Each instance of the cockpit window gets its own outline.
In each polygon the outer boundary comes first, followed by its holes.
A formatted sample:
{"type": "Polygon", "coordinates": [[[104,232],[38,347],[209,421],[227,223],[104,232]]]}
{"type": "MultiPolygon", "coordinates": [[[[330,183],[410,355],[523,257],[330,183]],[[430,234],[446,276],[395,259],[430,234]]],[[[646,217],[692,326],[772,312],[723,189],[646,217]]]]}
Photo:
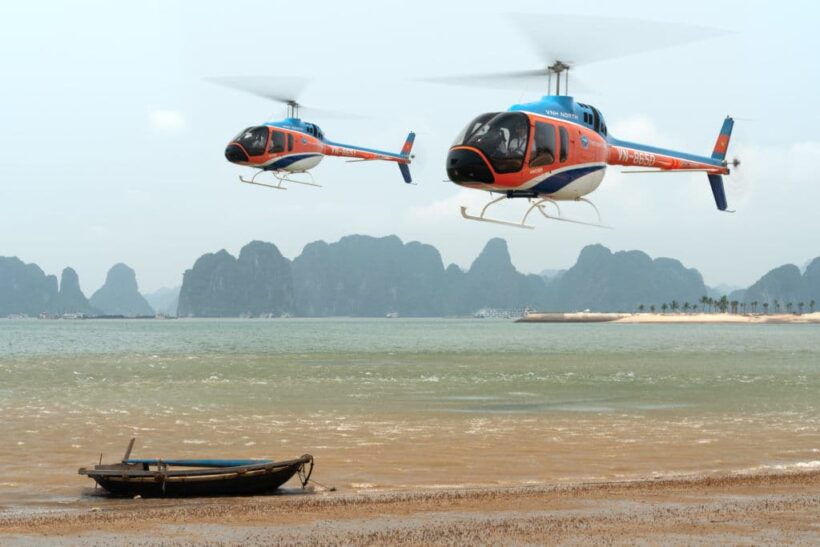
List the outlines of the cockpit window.
{"type": "Polygon", "coordinates": [[[257,156],[261,155],[265,152],[268,134],[268,127],[258,126],[260,127],[252,127],[245,130],[236,137],[235,142],[241,145],[245,150],[249,156],[257,156]]]}
{"type": "Polygon", "coordinates": [[[270,153],[280,153],[285,151],[285,144],[286,136],[281,132],[274,129],[271,133],[271,137],[270,141],[269,150],[270,153]]]}
{"type": "Polygon", "coordinates": [[[498,173],[509,173],[519,171],[523,166],[528,144],[530,127],[528,118],[525,114],[518,112],[509,112],[495,115],[478,128],[473,130],[471,135],[466,137],[464,144],[481,150],[490,161],[494,170],[498,173]]]}
{"type": "Polygon", "coordinates": [[[479,116],[469,123],[459,134],[453,142],[453,146],[461,145],[474,136],[476,131],[484,126],[486,122],[498,114],[497,111],[493,113],[486,113],[479,116]]]}

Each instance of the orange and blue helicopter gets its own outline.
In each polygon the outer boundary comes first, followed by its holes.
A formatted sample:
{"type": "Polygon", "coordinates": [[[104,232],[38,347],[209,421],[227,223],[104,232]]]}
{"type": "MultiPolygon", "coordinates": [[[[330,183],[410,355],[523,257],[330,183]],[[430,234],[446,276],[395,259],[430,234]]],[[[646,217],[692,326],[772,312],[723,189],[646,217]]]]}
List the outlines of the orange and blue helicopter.
{"type": "Polygon", "coordinates": [[[459,185],[501,195],[486,204],[478,215],[469,214],[466,207],[461,207],[461,215],[467,219],[533,229],[526,221],[536,211],[548,219],[604,227],[597,207],[585,197],[600,186],[608,166],[616,165],[631,168],[623,173],[703,172],[707,175],[717,208],[721,211],[728,211],[723,179],[740,161],[725,159],[735,120],[726,116],[711,155],[698,155],[620,140],[610,135],[603,114],[594,106],[579,102],[567,94],[570,68],[579,63],[589,63],[719,36],[723,32],[703,27],[588,16],[517,16],[518,32],[530,38],[546,68],[484,75],[448,77],[428,80],[443,83],[491,85],[507,81],[518,83],[526,79],[545,79],[550,93],[535,102],[514,105],[504,112],[489,112],[476,117],[456,138],[447,155],[446,169],[449,180],[459,185]],[[510,198],[527,198],[530,203],[519,223],[486,217],[488,207],[510,198]],[[582,202],[591,205],[597,216],[597,223],[563,217],[559,203],[564,201],[582,202]],[[618,40],[602,40],[616,31],[618,40]]]}
{"type": "Polygon", "coordinates": [[[502,194],[485,205],[479,215],[468,214],[466,207],[461,207],[462,216],[467,219],[533,229],[526,221],[535,210],[548,219],[604,227],[597,207],[585,197],[601,185],[608,164],[639,168],[626,173],[702,172],[707,175],[717,207],[720,211],[728,211],[722,176],[730,173],[726,155],[734,123],[731,117],[725,118],[711,156],[702,156],[619,140],[609,134],[603,115],[593,106],[575,101],[571,96],[561,95],[561,79],[568,77],[569,64],[558,61],[547,69],[556,82],[555,93],[534,102],[514,105],[508,111],[485,113],[472,120],[457,137],[447,156],[446,167],[449,180],[461,186],[502,194]],[[519,223],[490,218],[485,215],[490,206],[508,198],[525,198],[533,200],[519,223]],[[598,216],[598,223],[575,220],[561,216],[559,201],[583,202],[592,206],[598,216]],[[546,209],[548,204],[556,208],[557,214],[546,209]]]}
{"type": "Polygon", "coordinates": [[[413,182],[409,167],[413,159],[412,150],[416,133],[410,132],[398,153],[334,142],[327,139],[318,125],[302,120],[299,115],[301,105],[291,96],[260,87],[257,79],[234,79],[212,79],[211,81],[258,95],[287,105],[287,118],[280,121],[273,121],[249,127],[240,132],[225,148],[225,158],[232,163],[255,168],[257,171],[250,179],[239,176],[241,182],[278,189],[286,189],[285,182],[317,186],[309,170],[317,166],[325,156],[347,157],[349,161],[387,161],[397,163],[404,181],[409,184],[413,182]],[[268,172],[278,181],[272,184],[257,181],[257,177],[268,172]],[[294,175],[306,175],[310,180],[299,179],[294,175]]]}

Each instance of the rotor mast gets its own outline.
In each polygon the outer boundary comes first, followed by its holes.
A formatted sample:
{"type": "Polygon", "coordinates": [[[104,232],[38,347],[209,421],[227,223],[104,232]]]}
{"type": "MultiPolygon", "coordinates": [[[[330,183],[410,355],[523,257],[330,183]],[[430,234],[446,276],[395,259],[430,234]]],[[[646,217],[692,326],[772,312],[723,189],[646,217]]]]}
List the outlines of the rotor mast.
{"type": "Polygon", "coordinates": [[[555,95],[561,96],[561,83],[562,73],[564,76],[564,94],[568,94],[568,76],[570,68],[570,65],[559,60],[557,60],[551,65],[547,67],[548,81],[548,89],[551,94],[552,90],[552,84],[553,74],[555,77],[555,95]]]}
{"type": "Polygon", "coordinates": [[[299,108],[300,106],[298,102],[294,100],[289,100],[286,102],[287,108],[287,112],[288,118],[299,119],[299,108]]]}

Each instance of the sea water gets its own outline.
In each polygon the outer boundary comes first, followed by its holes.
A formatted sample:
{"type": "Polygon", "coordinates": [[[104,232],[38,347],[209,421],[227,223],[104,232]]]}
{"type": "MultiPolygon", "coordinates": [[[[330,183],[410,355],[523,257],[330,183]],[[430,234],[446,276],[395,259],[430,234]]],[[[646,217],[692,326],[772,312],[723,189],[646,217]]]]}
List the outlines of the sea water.
{"type": "Polygon", "coordinates": [[[316,456],[318,481],[347,489],[512,484],[628,478],[680,474],[820,467],[820,325],[715,325],[521,324],[497,320],[459,319],[341,319],[181,320],[1,320],[0,328],[0,506],[81,497],[91,482],[75,474],[77,467],[120,458],[129,438],[138,437],[134,455],[149,457],[293,457],[309,452],[316,456]]]}

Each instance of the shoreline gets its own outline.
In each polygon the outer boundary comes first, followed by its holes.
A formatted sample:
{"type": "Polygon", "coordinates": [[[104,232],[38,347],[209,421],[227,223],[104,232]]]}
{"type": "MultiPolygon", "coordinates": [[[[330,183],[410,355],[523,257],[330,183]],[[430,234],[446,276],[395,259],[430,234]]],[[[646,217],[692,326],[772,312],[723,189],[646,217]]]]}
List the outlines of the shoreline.
{"type": "Polygon", "coordinates": [[[0,539],[7,544],[70,540],[86,544],[118,542],[191,544],[203,542],[241,544],[343,543],[347,544],[545,542],[632,542],[638,539],[650,543],[729,542],[733,543],[820,542],[817,520],[820,501],[820,470],[788,472],[710,475],[667,478],[508,487],[464,487],[349,493],[316,490],[309,495],[276,495],[245,498],[218,498],[167,500],[100,499],[90,510],[87,505],[52,512],[0,514],[0,539]]]}
{"type": "Polygon", "coordinates": [[[765,324],[820,324],[820,312],[816,312],[804,314],[753,314],[707,313],[640,313],[576,312],[567,313],[555,312],[532,312],[517,320],[516,323],[598,323],[602,322],[624,324],[752,324],[756,325],[765,324]]]}

